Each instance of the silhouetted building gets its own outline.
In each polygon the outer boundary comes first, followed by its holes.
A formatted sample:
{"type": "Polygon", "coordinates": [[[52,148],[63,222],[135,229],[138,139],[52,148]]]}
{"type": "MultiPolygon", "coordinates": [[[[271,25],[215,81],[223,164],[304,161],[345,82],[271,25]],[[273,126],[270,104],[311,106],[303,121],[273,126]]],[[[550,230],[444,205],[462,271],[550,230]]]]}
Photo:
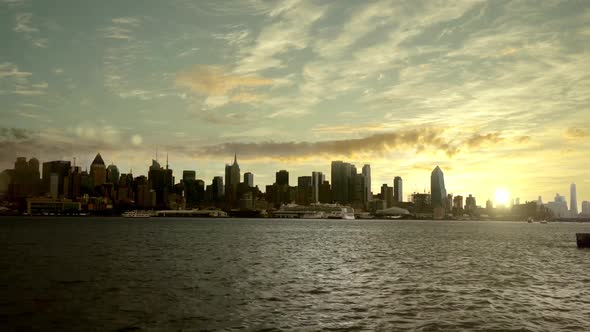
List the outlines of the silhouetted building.
{"type": "Polygon", "coordinates": [[[192,181],[196,180],[196,171],[192,170],[184,170],[183,172],[182,179],[184,182],[188,181],[192,181]]]}
{"type": "Polygon", "coordinates": [[[254,187],[254,176],[251,172],[247,172],[245,173],[244,174],[244,183],[249,187],[254,187]]]}
{"type": "Polygon", "coordinates": [[[431,203],[433,210],[433,218],[438,219],[444,217],[445,213],[445,202],[447,195],[444,180],[444,175],[442,171],[439,166],[435,166],[437,167],[432,171],[431,176],[431,203]]]}
{"type": "Polygon", "coordinates": [[[312,176],[302,176],[298,177],[297,196],[297,204],[302,205],[309,205],[312,201],[312,176]]]}
{"type": "Polygon", "coordinates": [[[226,202],[229,208],[237,207],[238,203],[238,186],[240,182],[240,170],[239,166],[237,162],[237,154],[234,157],[233,165],[226,164],[225,169],[225,194],[226,202]]]}
{"type": "Polygon", "coordinates": [[[468,214],[473,214],[475,213],[477,208],[476,201],[475,196],[474,198],[471,194],[466,198],[465,207],[465,212],[470,213],[468,214]]]}
{"type": "Polygon", "coordinates": [[[313,173],[312,171],[312,202],[317,203],[320,201],[320,188],[321,184],[325,181],[325,178],[322,172],[318,172],[314,171],[313,173]]]}
{"type": "Polygon", "coordinates": [[[400,176],[396,176],[394,179],[393,183],[394,187],[394,201],[398,203],[404,202],[403,201],[403,186],[402,179],[400,176]]]}
{"type": "Polygon", "coordinates": [[[330,181],[323,181],[323,182],[319,187],[319,192],[318,199],[320,203],[333,203],[331,186],[329,182],[330,181]]]}
{"type": "Polygon", "coordinates": [[[415,213],[432,213],[431,196],[430,194],[424,193],[413,193],[411,196],[414,207],[415,213]]]}
{"type": "Polygon", "coordinates": [[[364,183],[365,193],[363,199],[365,203],[365,209],[366,207],[366,202],[370,201],[372,198],[371,185],[372,187],[371,176],[371,169],[369,164],[365,164],[362,169],[362,174],[364,178],[364,183]]]}
{"type": "Polygon", "coordinates": [[[106,182],[107,177],[107,173],[105,164],[99,152],[92,163],[90,167],[90,175],[92,182],[93,188],[100,186],[106,182]]]}
{"type": "Polygon", "coordinates": [[[168,195],[172,192],[174,184],[174,180],[172,171],[168,167],[168,162],[166,166],[166,169],[162,168],[156,160],[152,160],[152,164],[149,169],[148,174],[148,181],[150,189],[155,193],[155,207],[162,209],[168,208],[168,195]]]}
{"type": "MultiPolygon", "coordinates": [[[[350,195],[349,191],[350,187],[350,179],[353,172],[353,167],[351,164],[340,161],[332,161],[331,166],[331,174],[332,196],[333,200],[337,203],[344,204],[348,204],[350,200],[350,195]]],[[[356,174],[356,169],[354,169],[354,174],[356,174]]]]}
{"type": "Polygon", "coordinates": [[[494,206],[493,207],[493,203],[492,201],[488,199],[486,202],[486,211],[487,209],[489,214],[490,210],[493,210],[494,206]]]}
{"type": "Polygon", "coordinates": [[[571,217],[577,217],[578,215],[577,196],[576,188],[576,184],[572,183],[570,186],[570,209],[571,217]]]}
{"type": "Polygon", "coordinates": [[[43,168],[42,172],[43,176],[43,187],[45,192],[51,195],[51,197],[55,198],[64,197],[64,178],[68,176],[70,169],[70,161],[51,161],[43,163],[43,168]]]}
{"type": "Polygon", "coordinates": [[[459,195],[458,195],[453,198],[453,210],[463,210],[463,196],[459,195]]]}
{"type": "Polygon", "coordinates": [[[394,189],[393,187],[389,187],[387,184],[383,184],[381,188],[381,198],[385,203],[387,208],[394,206],[394,189]]]}
{"type": "Polygon", "coordinates": [[[276,178],[275,183],[280,186],[289,185],[289,175],[288,171],[284,170],[279,170],[281,171],[276,172],[276,178]]]}
{"type": "Polygon", "coordinates": [[[13,201],[20,200],[23,204],[25,202],[21,200],[27,197],[38,195],[40,191],[40,184],[41,182],[39,168],[39,162],[36,158],[32,158],[27,162],[26,158],[22,157],[18,157],[15,163],[14,170],[9,174],[11,174],[8,186],[9,199],[13,201]]]}
{"type": "Polygon", "coordinates": [[[586,217],[590,216],[590,202],[588,201],[583,201],[582,204],[582,215],[586,217]]]}
{"type": "Polygon", "coordinates": [[[116,165],[112,164],[107,167],[106,172],[106,181],[107,183],[111,183],[115,185],[118,185],[120,174],[120,173],[116,165]]]}

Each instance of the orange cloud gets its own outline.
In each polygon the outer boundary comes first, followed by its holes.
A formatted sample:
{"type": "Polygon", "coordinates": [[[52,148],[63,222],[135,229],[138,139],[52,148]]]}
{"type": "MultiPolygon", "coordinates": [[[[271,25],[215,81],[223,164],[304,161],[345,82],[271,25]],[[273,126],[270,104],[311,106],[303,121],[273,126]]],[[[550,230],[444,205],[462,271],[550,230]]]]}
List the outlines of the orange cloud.
{"type": "MultiPolygon", "coordinates": [[[[255,76],[243,76],[227,73],[222,67],[216,66],[210,66],[198,65],[188,70],[178,73],[176,77],[176,85],[187,88],[196,93],[208,96],[222,96],[231,94],[237,89],[244,90],[265,86],[273,85],[273,80],[266,78],[255,76]]],[[[251,94],[249,98],[242,93],[232,97],[232,100],[235,96],[236,101],[247,100],[251,101],[254,99],[251,94]]]]}

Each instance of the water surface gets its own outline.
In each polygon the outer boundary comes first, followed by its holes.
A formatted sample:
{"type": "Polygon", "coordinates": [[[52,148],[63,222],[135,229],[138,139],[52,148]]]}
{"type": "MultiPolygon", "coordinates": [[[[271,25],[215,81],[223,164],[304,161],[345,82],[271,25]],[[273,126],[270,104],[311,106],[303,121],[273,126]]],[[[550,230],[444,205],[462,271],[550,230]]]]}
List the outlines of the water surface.
{"type": "Polygon", "coordinates": [[[57,218],[0,218],[0,331],[52,330],[103,331],[295,330],[405,330],[428,331],[444,330],[561,331],[590,331],[590,250],[576,249],[575,232],[590,232],[590,225],[573,223],[535,224],[503,222],[395,221],[192,219],[57,218]]]}

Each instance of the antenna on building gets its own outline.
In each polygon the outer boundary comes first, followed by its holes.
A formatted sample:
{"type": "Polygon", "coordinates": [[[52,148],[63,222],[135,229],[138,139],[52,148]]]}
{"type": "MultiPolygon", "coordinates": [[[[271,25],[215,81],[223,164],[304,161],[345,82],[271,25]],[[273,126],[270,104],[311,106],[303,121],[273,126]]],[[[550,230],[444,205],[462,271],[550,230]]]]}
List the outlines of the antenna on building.
{"type": "Polygon", "coordinates": [[[158,160],[158,149],[156,145],[156,154],[155,152],[156,163],[158,160]]]}
{"type": "Polygon", "coordinates": [[[169,167],[168,162],[168,153],[166,153],[166,169],[168,170],[169,167]]]}

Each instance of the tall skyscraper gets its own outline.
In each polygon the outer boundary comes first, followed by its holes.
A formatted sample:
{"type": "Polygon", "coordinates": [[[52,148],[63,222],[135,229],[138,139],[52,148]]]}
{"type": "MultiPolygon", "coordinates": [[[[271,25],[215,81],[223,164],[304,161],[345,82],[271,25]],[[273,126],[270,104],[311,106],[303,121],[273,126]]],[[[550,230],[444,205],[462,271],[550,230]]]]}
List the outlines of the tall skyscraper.
{"type": "Polygon", "coordinates": [[[572,183],[570,187],[570,212],[572,217],[577,217],[578,215],[577,197],[576,188],[576,184],[572,183]]]}
{"type": "Polygon", "coordinates": [[[332,196],[333,200],[337,203],[343,204],[347,204],[350,200],[350,196],[349,192],[350,186],[350,179],[352,175],[353,171],[353,167],[351,164],[340,161],[332,161],[331,166],[331,174],[332,196]]]}
{"type": "Polygon", "coordinates": [[[362,169],[362,174],[364,178],[365,195],[364,200],[366,202],[372,200],[372,196],[371,187],[372,183],[371,182],[371,169],[369,164],[365,164],[362,169]]]}
{"type": "Polygon", "coordinates": [[[314,171],[313,173],[312,171],[312,200],[315,204],[319,202],[319,196],[320,188],[322,184],[324,181],[324,176],[322,172],[318,172],[314,171]]]}
{"type": "Polygon", "coordinates": [[[281,171],[276,172],[276,176],[275,183],[280,186],[289,185],[289,175],[288,171],[284,170],[279,170],[281,171]]]}
{"type": "Polygon", "coordinates": [[[234,160],[232,165],[226,164],[225,169],[225,193],[226,201],[230,207],[237,207],[238,197],[237,198],[238,191],[238,186],[240,182],[240,170],[239,166],[237,162],[237,155],[234,155],[234,160]]]}
{"type": "Polygon", "coordinates": [[[91,165],[90,170],[90,176],[93,182],[93,187],[101,186],[102,184],[106,183],[107,177],[106,167],[104,162],[99,152],[94,159],[91,165]]]}
{"type": "Polygon", "coordinates": [[[403,186],[402,179],[399,175],[394,178],[393,184],[394,188],[394,201],[398,203],[403,202],[403,186]]]}
{"type": "Polygon", "coordinates": [[[445,211],[445,201],[447,197],[447,194],[444,181],[444,175],[442,171],[439,166],[435,166],[437,167],[432,171],[431,176],[431,202],[433,209],[434,214],[434,218],[437,219],[444,217],[445,211]]]}
{"type": "Polygon", "coordinates": [[[248,172],[244,173],[244,182],[247,186],[251,188],[254,187],[254,176],[251,172],[248,172]]]}

